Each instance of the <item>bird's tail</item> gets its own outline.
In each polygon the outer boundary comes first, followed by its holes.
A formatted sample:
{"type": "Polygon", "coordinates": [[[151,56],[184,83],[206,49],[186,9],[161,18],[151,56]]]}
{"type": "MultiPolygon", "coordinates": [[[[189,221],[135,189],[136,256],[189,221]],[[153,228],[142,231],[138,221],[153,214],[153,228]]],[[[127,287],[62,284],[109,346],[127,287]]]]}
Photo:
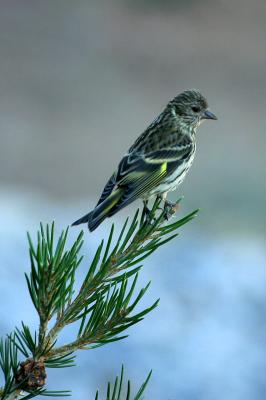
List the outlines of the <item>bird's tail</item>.
{"type": "Polygon", "coordinates": [[[90,212],[84,216],[72,223],[71,226],[75,226],[81,224],[89,222],[90,219],[93,212],[94,211],[90,212]]]}
{"type": "Polygon", "coordinates": [[[103,202],[96,206],[94,210],[84,216],[73,223],[72,226],[77,225],[84,223],[88,223],[89,230],[92,231],[96,229],[103,221],[106,217],[107,218],[111,213],[112,215],[121,208],[120,207],[116,207],[121,199],[123,194],[123,190],[118,188],[112,192],[103,202]]]}

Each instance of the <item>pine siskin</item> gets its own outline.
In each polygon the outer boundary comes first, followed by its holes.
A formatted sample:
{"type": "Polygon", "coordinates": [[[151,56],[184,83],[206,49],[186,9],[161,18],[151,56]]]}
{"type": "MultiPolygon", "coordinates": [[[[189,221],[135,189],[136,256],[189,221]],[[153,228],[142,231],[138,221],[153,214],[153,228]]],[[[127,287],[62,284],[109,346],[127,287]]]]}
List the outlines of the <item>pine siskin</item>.
{"type": "Polygon", "coordinates": [[[154,195],[161,197],[167,206],[172,203],[166,201],[167,192],[174,190],[184,179],[193,161],[196,148],[195,134],[198,127],[205,119],[218,119],[208,108],[207,100],[197,90],[188,90],[183,92],[170,101],[162,112],[139,137],[124,156],[120,162],[117,169],[109,179],[96,206],[92,211],[73,223],[72,226],[87,222],[90,231],[95,230],[105,218],[110,217],[135,200],[139,198],[143,199],[145,207],[149,198],[154,195]]]}

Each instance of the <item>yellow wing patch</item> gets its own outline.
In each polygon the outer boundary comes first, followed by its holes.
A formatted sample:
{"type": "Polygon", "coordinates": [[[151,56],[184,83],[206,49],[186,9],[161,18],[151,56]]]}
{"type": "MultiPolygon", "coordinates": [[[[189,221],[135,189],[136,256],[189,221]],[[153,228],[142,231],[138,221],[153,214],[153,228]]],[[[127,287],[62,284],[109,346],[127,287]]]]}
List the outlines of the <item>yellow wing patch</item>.
{"type": "Polygon", "coordinates": [[[166,172],[167,170],[167,162],[164,162],[161,167],[161,172],[160,170],[161,174],[162,174],[166,172]]]}

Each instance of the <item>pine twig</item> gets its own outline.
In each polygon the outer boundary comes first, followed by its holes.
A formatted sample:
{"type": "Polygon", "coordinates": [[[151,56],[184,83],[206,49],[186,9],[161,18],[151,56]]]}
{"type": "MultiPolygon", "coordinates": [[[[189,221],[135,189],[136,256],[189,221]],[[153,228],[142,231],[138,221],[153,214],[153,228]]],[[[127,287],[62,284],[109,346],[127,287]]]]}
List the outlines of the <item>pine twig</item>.
{"type": "MultiPolygon", "coordinates": [[[[25,323],[4,341],[0,342],[0,365],[6,382],[0,392],[0,399],[5,400],[22,399],[24,390],[26,394],[23,399],[27,400],[40,394],[48,396],[65,396],[70,394],[66,391],[58,391],[50,392],[45,389],[46,377],[46,367],[55,368],[69,367],[74,365],[75,352],[79,349],[92,349],[127,337],[124,333],[129,327],[139,322],[158,305],[158,299],[152,305],[136,313],[133,312],[148,289],[148,285],[136,293],[138,274],[142,267],[141,263],[157,249],[177,236],[177,230],[196,216],[196,211],[175,222],[166,221],[166,211],[160,211],[160,202],[156,200],[151,211],[148,219],[137,211],[130,224],[127,219],[117,240],[114,240],[114,224],[106,241],[101,241],[80,287],[77,291],[74,286],[76,273],[82,260],[80,253],[83,243],[83,232],[80,233],[70,248],[66,250],[68,230],[62,232],[56,244],[54,224],[45,227],[41,224],[37,237],[37,246],[28,235],[31,270],[26,276],[27,285],[34,306],[39,316],[39,328],[37,333],[32,333],[25,323]],[[65,327],[76,322],[80,324],[73,341],[58,347],[56,343],[58,336],[65,327]],[[24,358],[23,362],[18,362],[18,356],[24,358]]],[[[112,400],[120,399],[114,390],[112,400]]],[[[129,383],[127,400],[131,399],[129,383]]],[[[148,379],[143,387],[142,393],[146,386],[148,379]]],[[[135,396],[134,400],[141,399],[135,396]]]]}

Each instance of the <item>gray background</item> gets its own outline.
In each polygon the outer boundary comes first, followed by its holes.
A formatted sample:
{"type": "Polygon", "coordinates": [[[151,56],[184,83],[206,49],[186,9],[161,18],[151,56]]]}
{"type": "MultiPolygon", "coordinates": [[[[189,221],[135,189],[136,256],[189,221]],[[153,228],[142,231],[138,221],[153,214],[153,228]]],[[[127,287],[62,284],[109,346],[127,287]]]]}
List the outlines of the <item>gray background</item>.
{"type": "MultiPolygon", "coordinates": [[[[152,278],[151,290],[143,305],[161,297],[160,306],[138,326],[131,329],[129,339],[92,352],[78,354],[78,367],[65,371],[52,371],[49,376],[49,387],[53,389],[73,389],[75,399],[93,398],[96,388],[118,373],[122,362],[135,383],[140,383],[151,367],[155,371],[145,397],[156,400],[199,399],[264,399],[266,394],[265,367],[266,322],[265,179],[265,128],[266,2],[261,0],[143,1],[122,0],[96,1],[24,1],[2,0],[0,18],[0,142],[1,283],[0,330],[4,335],[23,320],[34,328],[37,320],[27,295],[23,274],[28,268],[26,229],[34,234],[40,221],[56,220],[58,231],[90,209],[96,201],[105,182],[125,151],[171,98],[184,89],[195,87],[205,94],[212,110],[219,118],[217,122],[209,122],[200,127],[197,137],[198,147],[193,167],[178,193],[171,194],[172,199],[181,194],[185,196],[180,215],[199,207],[201,211],[199,217],[182,230],[182,236],[149,259],[141,277],[142,285],[152,278]]],[[[84,272],[97,244],[110,226],[108,220],[94,233],[86,236],[84,272]]],[[[133,213],[137,203],[113,218],[119,228],[125,216],[133,213]]],[[[72,238],[79,231],[71,229],[72,238]]]]}

